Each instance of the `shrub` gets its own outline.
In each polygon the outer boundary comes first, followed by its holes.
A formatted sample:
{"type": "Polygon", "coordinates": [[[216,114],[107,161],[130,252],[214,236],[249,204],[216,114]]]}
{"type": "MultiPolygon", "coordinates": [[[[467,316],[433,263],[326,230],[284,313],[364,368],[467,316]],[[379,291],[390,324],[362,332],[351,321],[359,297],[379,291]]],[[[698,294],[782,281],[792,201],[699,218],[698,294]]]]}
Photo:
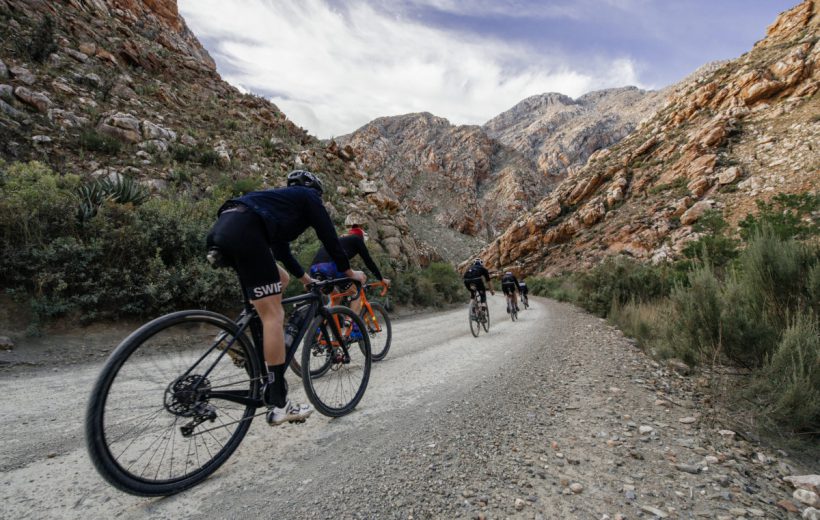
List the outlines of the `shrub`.
{"type": "Polygon", "coordinates": [[[716,359],[720,342],[720,322],[721,312],[720,285],[712,270],[707,266],[695,270],[688,276],[688,286],[676,285],[671,295],[673,314],[670,332],[670,346],[675,355],[689,363],[697,363],[705,360],[712,361],[716,359]]]}
{"type": "Polygon", "coordinates": [[[57,50],[57,46],[54,33],[54,20],[46,14],[35,28],[30,40],[25,45],[25,51],[34,62],[43,62],[51,54],[57,50]]]}
{"type": "Polygon", "coordinates": [[[715,210],[709,210],[693,226],[693,230],[701,234],[699,238],[687,244],[683,251],[684,256],[688,258],[698,260],[701,264],[708,263],[714,268],[721,268],[728,265],[738,254],[738,242],[725,235],[727,224],[720,213],[715,210]]]}
{"type": "Polygon", "coordinates": [[[666,266],[653,266],[640,263],[634,260],[622,257],[608,259],[598,266],[585,273],[578,273],[575,278],[579,293],[577,303],[587,310],[605,318],[614,302],[621,305],[631,300],[642,302],[668,295],[675,281],[674,273],[666,266]]]}
{"type": "Polygon", "coordinates": [[[818,220],[817,213],[820,208],[820,194],[807,193],[798,194],[779,194],[774,197],[771,203],[756,201],[759,211],[757,215],[748,215],[740,224],[742,238],[748,241],[761,232],[764,228],[770,233],[784,240],[790,238],[805,239],[820,234],[820,224],[818,220]]]}
{"type": "Polygon", "coordinates": [[[122,147],[122,143],[114,137],[99,133],[95,130],[86,129],[79,135],[79,144],[81,148],[89,151],[103,153],[109,155],[115,155],[119,153],[122,147]]]}
{"type": "Polygon", "coordinates": [[[122,204],[141,204],[147,200],[149,196],[147,188],[130,178],[119,177],[115,180],[107,179],[98,180],[78,188],[77,193],[80,201],[77,212],[78,220],[86,221],[95,216],[100,206],[108,200],[122,204]]]}
{"type": "Polygon", "coordinates": [[[528,288],[531,294],[538,296],[543,296],[562,301],[576,302],[579,298],[578,290],[571,276],[560,276],[551,278],[543,277],[531,277],[527,282],[528,288]]]}
{"type": "Polygon", "coordinates": [[[754,392],[759,400],[762,396],[769,416],[775,424],[798,433],[807,432],[815,434],[820,430],[820,329],[816,315],[802,312],[796,315],[787,329],[761,375],[758,385],[753,386],[754,392]]]}

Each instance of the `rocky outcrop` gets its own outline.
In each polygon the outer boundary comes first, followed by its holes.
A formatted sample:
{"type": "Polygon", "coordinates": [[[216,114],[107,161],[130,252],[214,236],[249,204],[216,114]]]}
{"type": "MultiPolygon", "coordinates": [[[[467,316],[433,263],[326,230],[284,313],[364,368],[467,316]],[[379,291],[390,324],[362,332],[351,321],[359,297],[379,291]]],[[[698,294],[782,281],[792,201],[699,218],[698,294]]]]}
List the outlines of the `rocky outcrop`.
{"type": "Polygon", "coordinates": [[[522,153],[536,164],[540,174],[563,177],[573,170],[583,165],[594,152],[610,147],[632,132],[640,121],[652,115],[663,102],[663,92],[647,92],[634,87],[626,87],[592,92],[574,100],[564,95],[552,93],[533,96],[522,101],[509,110],[495,117],[483,125],[484,130],[492,137],[522,153]]]}
{"type": "Polygon", "coordinates": [[[219,78],[212,59],[180,18],[175,0],[0,0],[0,25],[9,41],[30,42],[48,17],[52,20],[53,34],[39,32],[53,52],[42,60],[31,57],[23,45],[0,47],[0,159],[7,161],[46,160],[53,169],[91,179],[132,177],[151,190],[155,197],[170,197],[182,191],[197,198],[226,197],[235,191],[282,185],[286,171],[299,167],[318,171],[328,187],[326,201],[339,226],[352,213],[369,229],[371,249],[390,255],[398,265],[412,265],[429,261],[436,256],[415,238],[397,198],[378,182],[358,188],[363,178],[352,149],[320,142],[292,123],[276,106],[261,98],[243,94],[219,78]]]}
{"type": "MultiPolygon", "coordinates": [[[[567,271],[592,266],[608,255],[625,254],[647,261],[674,258],[696,235],[692,227],[707,209],[718,210],[732,226],[755,209],[755,200],[769,199],[778,193],[816,192],[820,186],[816,144],[820,139],[817,115],[820,111],[820,44],[818,40],[820,0],[807,0],[782,14],[750,52],[736,60],[710,66],[669,91],[664,107],[621,142],[591,155],[587,165],[573,172],[529,213],[514,223],[481,253],[491,267],[518,266],[523,273],[567,271]]],[[[564,98],[552,102],[569,103],[564,98]]]]}
{"type": "Polygon", "coordinates": [[[459,126],[450,124],[446,119],[426,113],[376,119],[350,135],[339,138],[340,152],[353,156],[364,178],[358,187],[365,194],[380,189],[409,213],[420,217],[415,220],[420,228],[446,229],[481,240],[487,240],[525,211],[549,189],[550,179],[537,173],[531,163],[519,153],[491,138],[479,126],[459,126]]]}

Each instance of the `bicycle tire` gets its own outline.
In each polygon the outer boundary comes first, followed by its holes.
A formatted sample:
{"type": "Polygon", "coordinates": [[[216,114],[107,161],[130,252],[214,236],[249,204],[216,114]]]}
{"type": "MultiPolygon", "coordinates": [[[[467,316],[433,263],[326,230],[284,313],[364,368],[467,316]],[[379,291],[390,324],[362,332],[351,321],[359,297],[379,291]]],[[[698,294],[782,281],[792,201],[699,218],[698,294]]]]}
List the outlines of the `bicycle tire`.
{"type": "Polygon", "coordinates": [[[471,332],[474,337],[478,337],[481,329],[481,325],[475,313],[476,312],[475,303],[476,302],[472,301],[468,310],[468,317],[470,329],[471,332]]]}
{"type": "Polygon", "coordinates": [[[489,332],[490,324],[490,317],[489,306],[487,305],[483,310],[484,320],[481,324],[484,329],[485,332],[489,332]]]}
{"type": "Polygon", "coordinates": [[[214,398],[211,391],[217,389],[247,391],[249,397],[258,398],[260,390],[260,367],[250,339],[244,335],[236,336],[238,329],[235,323],[224,316],[208,311],[190,310],[171,313],[146,323],[124,339],[109,357],[94,385],[88,405],[85,424],[87,448],[93,465],[105,480],[122,491],[139,496],[165,496],[177,493],[196,485],[218,469],[234,452],[246,434],[254,417],[255,406],[214,398]],[[231,337],[237,338],[227,353],[215,346],[231,337]],[[208,349],[187,348],[195,341],[201,341],[208,349]],[[194,385],[207,384],[206,390],[188,390],[194,385]],[[202,367],[203,375],[194,371],[196,366],[202,367]],[[143,459],[156,446],[147,461],[143,459]],[[196,418],[209,417],[195,424],[196,418]],[[199,365],[186,359],[203,361],[199,365]],[[191,427],[186,437],[184,427],[191,427]],[[182,377],[190,367],[189,376],[182,377]],[[200,455],[208,457],[202,463],[200,455]],[[212,369],[206,373],[204,366],[212,369]]]}
{"type": "Polygon", "coordinates": [[[371,355],[373,361],[380,361],[385,358],[390,348],[392,340],[392,327],[391,322],[386,310],[383,305],[377,302],[370,302],[370,305],[373,310],[373,315],[363,306],[360,316],[365,324],[366,329],[370,337],[371,355]],[[378,324],[381,330],[377,331],[375,329],[374,324],[378,324]]]}
{"type": "MultiPolygon", "coordinates": [[[[372,358],[368,334],[359,334],[360,338],[352,339],[348,336],[342,339],[347,347],[349,359],[343,359],[341,348],[333,343],[338,344],[338,339],[324,316],[318,315],[311,322],[303,344],[302,357],[302,379],[307,397],[318,412],[329,417],[341,417],[353,411],[364,395],[369,380],[372,358]],[[310,346],[316,339],[318,335],[331,339],[330,366],[319,376],[315,376],[311,363],[312,354],[310,346]]],[[[342,316],[341,323],[349,319],[358,326],[359,331],[366,330],[364,323],[356,313],[347,307],[335,306],[325,309],[333,316],[342,316]]]]}

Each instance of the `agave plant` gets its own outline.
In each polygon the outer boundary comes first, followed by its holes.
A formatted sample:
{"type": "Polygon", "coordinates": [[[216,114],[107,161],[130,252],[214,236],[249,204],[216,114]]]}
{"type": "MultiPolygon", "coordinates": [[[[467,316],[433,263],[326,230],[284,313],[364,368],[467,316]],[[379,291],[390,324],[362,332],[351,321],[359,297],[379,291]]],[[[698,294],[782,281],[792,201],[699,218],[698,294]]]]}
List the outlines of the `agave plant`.
{"type": "Polygon", "coordinates": [[[123,204],[130,203],[138,205],[146,201],[149,196],[148,190],[137,182],[129,178],[119,177],[115,180],[107,179],[98,180],[82,186],[76,191],[79,199],[77,218],[82,222],[89,220],[96,215],[100,206],[109,200],[123,204]]]}

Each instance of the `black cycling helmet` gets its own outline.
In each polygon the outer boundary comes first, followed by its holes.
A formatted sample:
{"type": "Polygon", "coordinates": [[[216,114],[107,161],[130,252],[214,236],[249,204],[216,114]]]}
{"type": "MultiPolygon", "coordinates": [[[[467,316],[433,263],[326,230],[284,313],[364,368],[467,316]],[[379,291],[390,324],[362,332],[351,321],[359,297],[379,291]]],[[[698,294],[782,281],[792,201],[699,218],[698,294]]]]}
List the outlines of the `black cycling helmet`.
{"type": "Polygon", "coordinates": [[[473,263],[473,265],[483,266],[483,262],[481,258],[476,258],[473,263]]]}
{"type": "Polygon", "coordinates": [[[293,186],[295,185],[307,187],[315,189],[321,194],[323,193],[322,183],[316,175],[311,172],[304,170],[294,170],[287,174],[287,186],[293,186]]]}

